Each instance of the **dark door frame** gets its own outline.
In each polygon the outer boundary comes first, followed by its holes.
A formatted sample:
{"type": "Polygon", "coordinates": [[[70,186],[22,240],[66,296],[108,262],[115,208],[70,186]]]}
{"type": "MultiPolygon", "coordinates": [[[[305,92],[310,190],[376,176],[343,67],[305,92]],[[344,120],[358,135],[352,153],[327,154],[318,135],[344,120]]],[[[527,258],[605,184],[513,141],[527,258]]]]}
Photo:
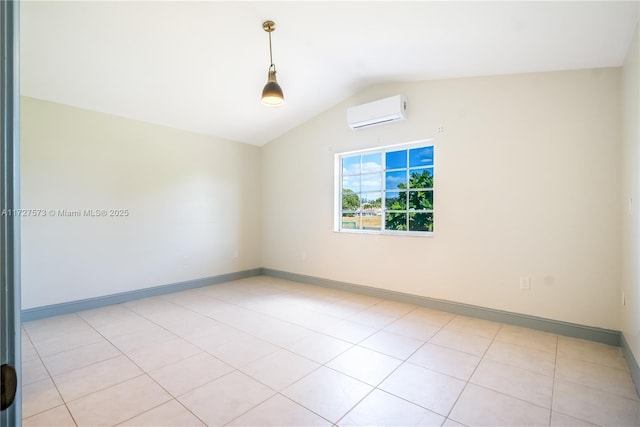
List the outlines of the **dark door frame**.
{"type": "Polygon", "coordinates": [[[21,403],[21,357],[20,292],[20,216],[19,207],[20,189],[19,185],[20,167],[20,96],[19,73],[19,2],[0,0],[0,7],[0,229],[0,353],[1,363],[12,365],[17,372],[18,384],[16,396],[13,404],[0,413],[0,425],[10,427],[21,425],[22,410],[21,403]]]}

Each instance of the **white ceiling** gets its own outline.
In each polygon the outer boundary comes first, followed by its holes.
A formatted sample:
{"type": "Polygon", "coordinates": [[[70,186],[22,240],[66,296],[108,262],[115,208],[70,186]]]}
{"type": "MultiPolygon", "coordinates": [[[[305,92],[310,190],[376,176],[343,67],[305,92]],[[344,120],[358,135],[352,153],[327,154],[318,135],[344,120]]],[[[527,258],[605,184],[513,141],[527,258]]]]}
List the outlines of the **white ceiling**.
{"type": "Polygon", "coordinates": [[[285,2],[141,1],[137,2],[25,1],[21,2],[21,88],[24,95],[257,145],[266,143],[366,87],[375,83],[617,66],[621,65],[638,22],[640,2],[591,1],[585,2],[397,2],[285,2]],[[269,62],[268,37],[260,24],[267,19],[275,20],[277,28],[272,35],[274,60],[287,103],[279,109],[262,106],[259,95],[266,81],[269,62]]]}

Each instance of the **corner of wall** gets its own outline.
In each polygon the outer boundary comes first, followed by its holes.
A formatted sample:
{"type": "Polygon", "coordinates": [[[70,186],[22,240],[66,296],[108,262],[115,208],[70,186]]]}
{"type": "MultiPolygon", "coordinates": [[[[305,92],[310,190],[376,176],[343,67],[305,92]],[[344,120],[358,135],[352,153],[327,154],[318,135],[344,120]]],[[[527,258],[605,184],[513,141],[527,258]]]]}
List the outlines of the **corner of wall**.
{"type": "MultiPolygon", "coordinates": [[[[625,355],[629,361],[629,365],[637,368],[640,357],[640,215],[639,211],[640,195],[640,92],[640,84],[638,80],[640,73],[640,24],[638,24],[621,71],[620,97],[621,113],[621,190],[621,251],[622,255],[620,296],[621,328],[624,339],[625,355]]],[[[640,375],[636,370],[634,379],[638,380],[640,375]]]]}

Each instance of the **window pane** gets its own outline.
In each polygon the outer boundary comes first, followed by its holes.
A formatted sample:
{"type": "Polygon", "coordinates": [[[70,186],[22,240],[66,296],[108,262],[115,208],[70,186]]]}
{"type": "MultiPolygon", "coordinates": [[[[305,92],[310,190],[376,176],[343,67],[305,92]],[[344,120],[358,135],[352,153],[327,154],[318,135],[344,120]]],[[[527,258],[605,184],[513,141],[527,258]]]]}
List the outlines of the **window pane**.
{"type": "Polygon", "coordinates": [[[409,167],[429,166],[433,166],[433,146],[428,146],[409,150],[409,167]]]}
{"type": "Polygon", "coordinates": [[[388,170],[392,169],[407,168],[407,150],[399,150],[401,151],[386,152],[386,169],[388,170]]]}
{"type": "Polygon", "coordinates": [[[407,174],[405,170],[400,171],[386,172],[386,189],[403,189],[407,188],[407,174]]]}
{"type": "Polygon", "coordinates": [[[407,210],[406,197],[407,192],[396,192],[390,191],[392,192],[386,192],[385,205],[388,210],[407,210]]]}
{"type": "Polygon", "coordinates": [[[367,230],[375,230],[380,231],[382,227],[382,217],[380,216],[363,216],[362,221],[362,229],[367,230]]]}
{"type": "Polygon", "coordinates": [[[361,175],[361,191],[363,192],[380,191],[382,188],[382,176],[379,172],[375,174],[371,174],[361,175]]]}
{"type": "Polygon", "coordinates": [[[358,229],[359,227],[359,222],[360,222],[359,218],[360,217],[355,214],[343,214],[342,217],[341,229],[358,229]]]}
{"type": "Polygon", "coordinates": [[[408,204],[410,209],[421,210],[433,210],[433,191],[409,191],[409,200],[408,204]]]}
{"type": "Polygon", "coordinates": [[[375,196],[368,197],[369,202],[365,203],[363,201],[362,210],[362,228],[366,230],[380,230],[382,227],[382,209],[380,206],[380,194],[379,192],[376,199],[375,196]]]}
{"type": "Polygon", "coordinates": [[[381,230],[382,224],[381,193],[369,193],[362,196],[362,228],[368,230],[381,230]]]}
{"type": "Polygon", "coordinates": [[[354,230],[358,228],[358,222],[357,222],[355,217],[351,217],[351,218],[342,216],[342,229],[345,230],[354,230]]]}
{"type": "Polygon", "coordinates": [[[381,211],[381,192],[374,192],[372,193],[363,193],[361,196],[361,204],[363,211],[367,210],[368,211],[381,211]]]}
{"type": "Polygon", "coordinates": [[[433,168],[426,168],[420,169],[410,170],[409,184],[410,188],[433,188],[433,168]]]}
{"type": "Polygon", "coordinates": [[[382,153],[371,153],[373,154],[362,155],[362,173],[378,172],[382,170],[382,153]]]}
{"type": "Polygon", "coordinates": [[[361,176],[358,175],[354,176],[343,176],[343,180],[342,189],[343,192],[352,191],[350,192],[359,193],[360,191],[360,177],[361,176]]]}
{"type": "Polygon", "coordinates": [[[385,220],[386,220],[385,227],[388,230],[407,230],[407,213],[387,213],[385,220]]]}
{"type": "Polygon", "coordinates": [[[342,193],[342,211],[357,211],[360,207],[360,198],[358,194],[348,190],[342,193]]]}
{"type": "Polygon", "coordinates": [[[360,165],[361,155],[355,155],[357,156],[343,157],[342,162],[342,171],[343,175],[360,174],[360,165]]]}
{"type": "Polygon", "coordinates": [[[433,213],[409,213],[409,231],[433,231],[433,213]]]}

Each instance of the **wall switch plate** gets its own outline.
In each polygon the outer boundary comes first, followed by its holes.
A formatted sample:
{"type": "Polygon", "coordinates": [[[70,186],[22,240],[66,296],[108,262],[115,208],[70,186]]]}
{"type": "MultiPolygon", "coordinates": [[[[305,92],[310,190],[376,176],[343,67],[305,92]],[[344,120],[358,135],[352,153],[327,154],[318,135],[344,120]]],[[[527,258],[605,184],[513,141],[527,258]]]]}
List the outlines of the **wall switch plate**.
{"type": "Polygon", "coordinates": [[[519,282],[519,288],[522,290],[529,290],[530,288],[530,278],[527,276],[521,276],[519,282]]]}

